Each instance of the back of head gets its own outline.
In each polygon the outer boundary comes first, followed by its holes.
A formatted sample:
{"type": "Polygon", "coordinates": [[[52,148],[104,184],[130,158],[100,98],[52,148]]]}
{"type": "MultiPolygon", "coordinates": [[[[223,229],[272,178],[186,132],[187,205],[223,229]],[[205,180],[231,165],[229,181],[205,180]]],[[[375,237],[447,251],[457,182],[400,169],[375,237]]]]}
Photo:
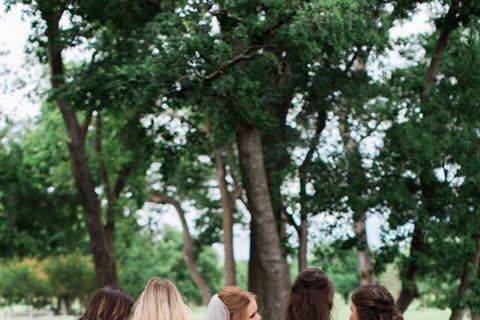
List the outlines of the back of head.
{"type": "Polygon", "coordinates": [[[130,315],[131,309],[133,305],[133,299],[124,291],[120,288],[115,286],[108,286],[100,289],[92,295],[87,305],[85,312],[79,320],[127,320],[130,315]]]}
{"type": "Polygon", "coordinates": [[[255,299],[255,295],[242,289],[238,287],[232,286],[227,286],[221,290],[218,294],[219,298],[227,308],[229,312],[230,316],[230,320],[244,320],[249,318],[247,310],[249,304],[252,299],[255,299]]]}
{"type": "Polygon", "coordinates": [[[334,292],[334,288],[333,284],[324,271],[314,268],[309,268],[299,274],[292,287],[291,293],[288,304],[286,315],[286,320],[326,320],[330,319],[331,311],[333,307],[334,292]]]}
{"type": "Polygon", "coordinates": [[[133,308],[133,313],[132,320],[188,320],[189,314],[189,309],[185,304],[181,295],[173,283],[166,279],[154,277],[155,278],[150,279],[140,297],[135,304],[133,308]]]}
{"type": "Polygon", "coordinates": [[[390,292],[384,287],[380,285],[368,285],[366,286],[362,286],[354,292],[351,299],[357,311],[360,320],[403,320],[403,318],[395,306],[394,299],[390,292]]]}

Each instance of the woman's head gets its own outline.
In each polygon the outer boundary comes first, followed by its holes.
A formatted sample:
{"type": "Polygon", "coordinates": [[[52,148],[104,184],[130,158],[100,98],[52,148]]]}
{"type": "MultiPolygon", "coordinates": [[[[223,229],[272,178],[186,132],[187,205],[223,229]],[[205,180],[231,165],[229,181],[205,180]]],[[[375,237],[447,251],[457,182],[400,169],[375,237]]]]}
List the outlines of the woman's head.
{"type": "Polygon", "coordinates": [[[245,291],[240,288],[233,286],[227,286],[221,290],[218,294],[219,298],[227,308],[229,312],[230,316],[230,320],[260,320],[261,318],[258,312],[258,308],[257,303],[255,297],[252,293],[245,291]]]}
{"type": "Polygon", "coordinates": [[[309,268],[299,274],[292,287],[291,293],[288,304],[286,320],[326,320],[330,319],[330,314],[333,306],[334,290],[333,284],[324,271],[313,268],[309,268]]]}
{"type": "Polygon", "coordinates": [[[102,288],[93,294],[88,303],[85,312],[79,320],[127,320],[130,315],[131,309],[133,305],[133,299],[124,291],[120,288],[115,286],[109,286],[102,288]]]}
{"type": "Polygon", "coordinates": [[[380,285],[369,285],[367,286],[363,286],[357,289],[353,294],[351,300],[352,300],[350,320],[404,320],[396,308],[394,303],[394,299],[390,292],[384,287],[380,285]]]}
{"type": "Polygon", "coordinates": [[[189,309],[185,304],[181,295],[173,283],[166,279],[154,277],[155,278],[150,279],[140,297],[135,304],[133,308],[133,313],[132,320],[155,320],[159,319],[164,320],[187,320],[189,315],[189,309]]]}

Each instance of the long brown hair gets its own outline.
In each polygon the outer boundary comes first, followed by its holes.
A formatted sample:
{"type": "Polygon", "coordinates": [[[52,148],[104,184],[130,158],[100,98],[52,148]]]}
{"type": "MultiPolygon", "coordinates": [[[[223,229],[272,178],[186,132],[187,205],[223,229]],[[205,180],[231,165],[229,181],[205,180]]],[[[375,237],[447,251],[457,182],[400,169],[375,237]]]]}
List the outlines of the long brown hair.
{"type": "Polygon", "coordinates": [[[130,315],[131,309],[133,305],[133,300],[125,291],[118,287],[114,286],[107,286],[96,291],[90,299],[88,303],[85,311],[80,320],[127,320],[130,315]]]}
{"type": "Polygon", "coordinates": [[[255,299],[255,295],[242,289],[238,287],[232,286],[227,286],[221,290],[218,294],[219,299],[222,301],[229,311],[230,315],[230,320],[245,320],[249,318],[247,307],[252,299],[255,299]]]}
{"type": "Polygon", "coordinates": [[[324,271],[314,268],[309,268],[299,274],[292,287],[291,293],[288,304],[286,316],[286,320],[329,320],[331,316],[331,311],[333,307],[334,289],[333,284],[324,271]]]}
{"type": "Polygon", "coordinates": [[[403,318],[395,306],[394,299],[390,292],[383,286],[379,285],[366,285],[358,288],[353,294],[351,299],[357,311],[360,320],[403,320],[403,318]]]}

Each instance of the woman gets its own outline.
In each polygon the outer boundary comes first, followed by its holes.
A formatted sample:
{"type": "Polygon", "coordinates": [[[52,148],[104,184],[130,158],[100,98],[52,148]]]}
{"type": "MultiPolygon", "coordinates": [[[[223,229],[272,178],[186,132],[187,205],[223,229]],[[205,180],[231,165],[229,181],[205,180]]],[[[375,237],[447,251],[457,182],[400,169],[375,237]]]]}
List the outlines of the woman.
{"type": "Polygon", "coordinates": [[[258,312],[258,306],[255,297],[252,293],[245,291],[240,288],[233,286],[228,286],[223,289],[211,299],[206,311],[205,320],[261,320],[261,317],[258,312]]]}
{"type": "Polygon", "coordinates": [[[390,292],[384,287],[380,285],[369,285],[367,286],[363,286],[357,289],[353,294],[351,300],[352,300],[350,320],[403,320],[403,318],[396,308],[394,303],[394,299],[390,292]]]}
{"type": "Polygon", "coordinates": [[[183,298],[173,283],[166,279],[154,277],[155,278],[150,279],[140,297],[135,304],[133,308],[133,314],[131,320],[188,320],[190,313],[190,309],[185,304],[183,298]]]}
{"type": "Polygon", "coordinates": [[[331,317],[331,313],[333,306],[334,292],[334,288],[333,284],[324,271],[314,268],[309,268],[299,274],[292,287],[291,294],[288,303],[286,315],[286,320],[329,320],[331,317]]]}
{"type": "Polygon", "coordinates": [[[115,286],[108,286],[98,290],[90,299],[87,305],[85,312],[79,320],[127,320],[130,315],[131,309],[133,305],[133,299],[124,291],[120,288],[115,286]]]}

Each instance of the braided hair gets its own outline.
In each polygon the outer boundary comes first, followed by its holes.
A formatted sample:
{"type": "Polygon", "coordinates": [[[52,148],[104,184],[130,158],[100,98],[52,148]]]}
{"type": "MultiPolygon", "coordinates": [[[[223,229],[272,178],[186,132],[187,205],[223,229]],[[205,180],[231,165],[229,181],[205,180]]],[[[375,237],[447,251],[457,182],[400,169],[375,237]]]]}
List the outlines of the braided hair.
{"type": "Polygon", "coordinates": [[[384,287],[380,285],[366,285],[359,288],[354,292],[351,299],[356,308],[360,320],[403,320],[403,317],[395,306],[394,299],[390,292],[384,287]]]}
{"type": "Polygon", "coordinates": [[[329,320],[331,317],[331,311],[333,307],[334,289],[333,284],[324,271],[314,268],[309,268],[299,274],[292,287],[287,309],[286,320],[329,320]]]}

